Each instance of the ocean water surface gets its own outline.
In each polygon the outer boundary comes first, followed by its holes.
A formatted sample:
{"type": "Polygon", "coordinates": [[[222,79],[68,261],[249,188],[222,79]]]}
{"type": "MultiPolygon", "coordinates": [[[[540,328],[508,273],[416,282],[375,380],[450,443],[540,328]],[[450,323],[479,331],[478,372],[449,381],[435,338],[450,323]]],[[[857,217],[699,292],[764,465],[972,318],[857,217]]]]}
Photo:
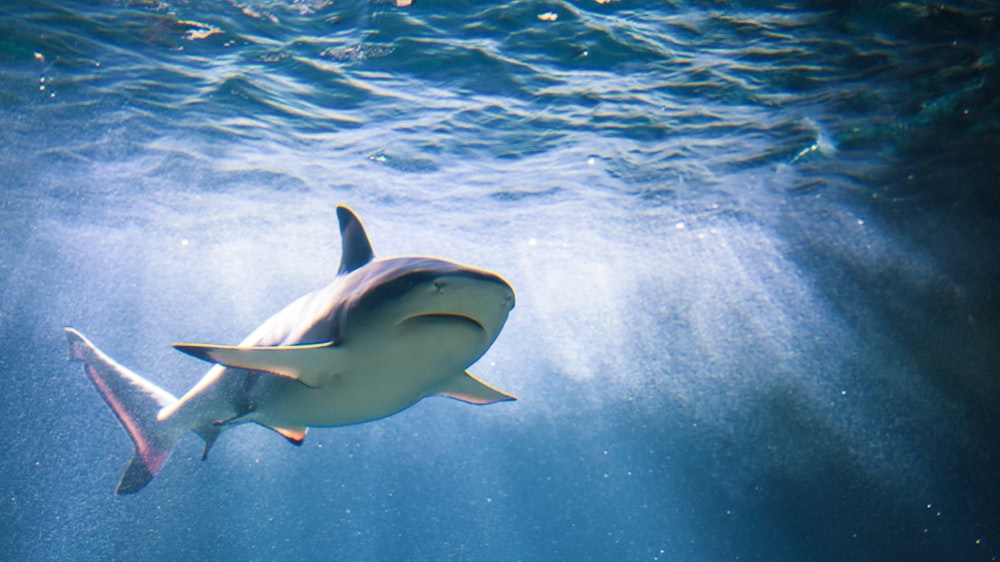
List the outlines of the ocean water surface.
{"type": "Polygon", "coordinates": [[[1000,182],[1000,11],[991,0],[948,2],[618,0],[479,2],[311,0],[16,0],[0,5],[0,400],[0,558],[7,560],[997,560],[1000,555],[1000,182]],[[172,341],[236,343],[281,306],[333,279],[341,256],[335,206],[349,204],[365,223],[377,255],[432,254],[498,271],[517,289],[517,305],[497,342],[471,371],[521,399],[482,407],[434,397],[381,422],[311,430],[300,449],[257,425],[225,432],[204,463],[198,437],[185,438],[157,478],[137,496],[113,496],[133,446],[77,365],[68,361],[63,325],[78,328],[113,358],[178,395],[202,376],[205,365],[171,349],[172,341]]]}

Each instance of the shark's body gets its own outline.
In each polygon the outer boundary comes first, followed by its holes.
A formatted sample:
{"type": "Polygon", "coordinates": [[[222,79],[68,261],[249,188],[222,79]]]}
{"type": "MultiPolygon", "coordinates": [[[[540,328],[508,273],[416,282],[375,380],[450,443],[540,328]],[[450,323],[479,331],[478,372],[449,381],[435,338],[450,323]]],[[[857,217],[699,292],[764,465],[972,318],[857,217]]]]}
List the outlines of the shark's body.
{"type": "Polygon", "coordinates": [[[364,228],[349,208],[338,207],[343,249],[339,274],[331,285],[300,298],[266,321],[237,346],[174,344],[177,349],[217,364],[180,399],[114,362],[74,329],[66,328],[73,358],[84,361],[85,372],[136,443],[136,453],[118,485],[117,493],[134,493],[146,485],[165,463],[178,437],[193,430],[206,441],[204,457],[222,430],[251,421],[270,428],[300,445],[309,426],[339,426],[375,420],[403,410],[428,395],[443,395],[479,405],[515,398],[480,381],[464,370],[483,355],[499,334],[514,303],[513,288],[498,274],[436,258],[402,257],[375,259],[364,228]]]}

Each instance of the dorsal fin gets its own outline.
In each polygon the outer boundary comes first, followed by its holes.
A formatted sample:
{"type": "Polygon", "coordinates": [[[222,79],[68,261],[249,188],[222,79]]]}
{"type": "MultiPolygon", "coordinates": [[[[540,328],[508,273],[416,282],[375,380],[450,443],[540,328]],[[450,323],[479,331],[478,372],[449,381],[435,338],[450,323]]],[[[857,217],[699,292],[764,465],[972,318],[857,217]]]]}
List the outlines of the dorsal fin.
{"type": "Polygon", "coordinates": [[[342,239],[342,256],[338,275],[343,275],[361,267],[371,261],[374,257],[372,248],[362,223],[350,208],[343,205],[338,205],[337,212],[342,239]]]}

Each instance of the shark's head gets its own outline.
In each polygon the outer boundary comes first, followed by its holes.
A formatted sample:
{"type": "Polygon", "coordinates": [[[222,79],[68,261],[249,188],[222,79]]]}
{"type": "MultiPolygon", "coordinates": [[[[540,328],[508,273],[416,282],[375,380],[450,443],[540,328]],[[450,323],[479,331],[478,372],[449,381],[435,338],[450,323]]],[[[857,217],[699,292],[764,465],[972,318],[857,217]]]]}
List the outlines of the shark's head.
{"type": "Polygon", "coordinates": [[[437,258],[425,257],[396,257],[372,262],[352,274],[365,290],[356,294],[356,300],[349,306],[353,310],[364,309],[367,317],[373,315],[383,321],[399,327],[414,320],[452,323],[456,326],[464,326],[471,330],[481,331],[484,337],[484,350],[496,339],[515,303],[514,291],[508,282],[496,273],[437,258]]]}
{"type": "Polygon", "coordinates": [[[352,337],[352,332],[367,329],[358,322],[385,327],[415,328],[432,325],[445,329],[456,337],[462,335],[481,343],[480,354],[486,351],[498,336],[515,302],[514,290],[504,278],[493,272],[434,257],[412,256],[375,259],[365,231],[357,217],[345,206],[338,209],[342,236],[342,261],[336,289],[337,296],[328,317],[335,332],[330,339],[339,340],[352,337]]]}
{"type": "Polygon", "coordinates": [[[499,334],[515,301],[514,290],[504,278],[493,272],[434,257],[411,256],[376,259],[364,228],[357,216],[348,207],[340,206],[338,210],[342,240],[341,262],[337,278],[331,285],[301,298],[263,324],[240,344],[262,346],[311,344],[332,341],[343,344],[371,329],[435,327],[445,328],[457,346],[459,338],[484,353],[499,334]]]}

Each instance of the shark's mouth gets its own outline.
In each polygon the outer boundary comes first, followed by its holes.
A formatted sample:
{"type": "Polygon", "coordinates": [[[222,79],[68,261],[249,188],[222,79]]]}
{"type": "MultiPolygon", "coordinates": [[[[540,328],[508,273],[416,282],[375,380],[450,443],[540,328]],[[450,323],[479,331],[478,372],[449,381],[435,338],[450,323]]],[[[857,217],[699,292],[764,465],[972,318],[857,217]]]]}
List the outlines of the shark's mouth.
{"type": "Polygon", "coordinates": [[[403,322],[408,322],[416,319],[433,322],[436,321],[449,322],[468,323],[469,327],[473,327],[484,332],[486,331],[485,326],[477,319],[467,315],[441,312],[439,313],[431,313],[416,315],[408,318],[403,322]]]}

